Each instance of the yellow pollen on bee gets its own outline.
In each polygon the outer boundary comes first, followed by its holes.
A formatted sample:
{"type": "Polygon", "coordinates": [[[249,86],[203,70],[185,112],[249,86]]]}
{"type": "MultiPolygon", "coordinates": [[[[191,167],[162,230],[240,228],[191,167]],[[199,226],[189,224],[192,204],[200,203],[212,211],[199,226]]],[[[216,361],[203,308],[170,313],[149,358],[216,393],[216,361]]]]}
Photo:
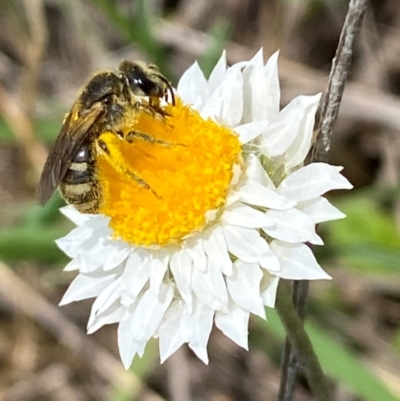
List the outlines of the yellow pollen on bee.
{"type": "Polygon", "coordinates": [[[228,128],[221,126],[209,119],[205,120],[196,112],[177,99],[175,106],[169,105],[163,109],[167,114],[165,119],[156,118],[144,110],[127,119],[122,131],[125,136],[130,132],[146,134],[148,138],[138,135],[134,136],[130,143],[117,137],[110,138],[108,133],[103,134],[105,139],[110,141],[109,153],[100,153],[98,157],[98,179],[101,186],[102,198],[100,213],[110,217],[110,227],[114,230],[115,236],[133,244],[145,246],[178,243],[188,234],[200,230],[207,224],[206,213],[211,210],[217,210],[224,205],[233,175],[233,166],[240,163],[241,155],[241,145],[236,134],[228,128]]]}

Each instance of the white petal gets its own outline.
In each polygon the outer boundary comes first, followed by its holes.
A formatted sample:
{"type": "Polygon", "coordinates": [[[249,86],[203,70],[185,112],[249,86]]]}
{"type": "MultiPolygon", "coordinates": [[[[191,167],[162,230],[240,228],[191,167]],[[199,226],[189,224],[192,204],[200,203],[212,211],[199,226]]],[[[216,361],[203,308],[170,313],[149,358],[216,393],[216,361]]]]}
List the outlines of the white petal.
{"type": "Polygon", "coordinates": [[[85,224],[91,217],[91,215],[85,214],[80,213],[74,206],[70,205],[60,208],[60,212],[76,225],[81,226],[85,224]]]}
{"type": "MultiPolygon", "coordinates": [[[[108,255],[114,251],[113,245],[104,245],[104,241],[99,241],[92,247],[87,249],[79,255],[80,268],[80,272],[85,273],[89,273],[93,272],[101,267],[106,259],[107,259],[108,255]]],[[[87,244],[83,243],[82,246],[91,246],[90,241],[86,241],[87,244]]]]}
{"type": "Polygon", "coordinates": [[[261,283],[261,296],[263,300],[263,304],[268,307],[273,308],[275,307],[276,295],[277,290],[279,282],[279,277],[273,276],[265,272],[261,283]]]}
{"type": "Polygon", "coordinates": [[[64,271],[72,271],[79,270],[80,268],[80,263],[78,258],[74,259],[72,259],[66,266],[64,269],[64,271]]]}
{"type": "Polygon", "coordinates": [[[279,53],[277,52],[271,56],[263,69],[255,71],[252,77],[251,82],[252,95],[251,100],[252,110],[252,121],[257,120],[270,120],[278,114],[280,105],[280,92],[278,74],[278,67],[277,62],[279,53]]]}
{"type": "Polygon", "coordinates": [[[242,347],[248,350],[248,327],[249,317],[250,313],[242,308],[237,304],[231,300],[229,303],[229,312],[225,313],[220,311],[216,312],[215,319],[215,323],[218,328],[228,337],[237,344],[242,347]]]}
{"type": "Polygon", "coordinates": [[[146,291],[140,300],[134,314],[131,328],[134,339],[139,342],[146,342],[153,336],[162,320],[163,316],[173,299],[173,288],[171,285],[161,284],[159,294],[155,294],[149,290],[146,291]]]}
{"type": "Polygon", "coordinates": [[[243,227],[252,228],[258,228],[271,226],[275,223],[264,213],[246,205],[242,203],[238,202],[234,204],[227,207],[224,211],[221,217],[221,221],[226,224],[234,225],[243,227]]]}
{"type": "Polygon", "coordinates": [[[118,344],[120,356],[125,369],[128,369],[132,363],[134,357],[142,347],[144,348],[143,342],[141,343],[135,340],[132,335],[131,328],[131,318],[128,314],[125,319],[120,322],[118,328],[118,344]]]}
{"type": "Polygon", "coordinates": [[[258,261],[259,265],[270,272],[280,271],[281,268],[280,263],[278,258],[272,251],[269,246],[268,242],[262,238],[261,239],[263,242],[262,249],[263,247],[263,252],[258,261]]]}
{"type": "Polygon", "coordinates": [[[72,282],[61,300],[59,305],[65,305],[75,301],[78,301],[98,296],[101,292],[111,284],[119,275],[107,275],[103,276],[87,275],[79,274],[72,282]]]}
{"type": "Polygon", "coordinates": [[[328,191],[336,189],[350,189],[353,187],[346,178],[340,174],[337,167],[324,163],[312,163],[296,171],[284,179],[278,188],[278,192],[282,195],[297,202],[301,202],[318,197],[328,191]]]}
{"type": "Polygon", "coordinates": [[[210,260],[217,266],[218,266],[225,275],[228,275],[232,274],[232,262],[230,258],[224,236],[222,227],[217,225],[211,230],[203,236],[203,246],[209,260],[210,260]]]}
{"type": "Polygon", "coordinates": [[[243,89],[244,103],[243,118],[243,122],[249,122],[253,121],[252,114],[252,81],[255,73],[263,68],[263,49],[260,49],[256,54],[247,64],[243,70],[243,89]]]}
{"type": "Polygon", "coordinates": [[[269,125],[262,137],[261,148],[262,153],[270,157],[274,157],[283,155],[295,140],[299,132],[301,120],[304,114],[304,109],[300,107],[297,100],[299,98],[295,98],[283,109],[269,125]]]}
{"type": "Polygon", "coordinates": [[[150,290],[155,294],[159,293],[160,286],[163,280],[168,267],[169,257],[169,253],[162,249],[160,250],[156,250],[151,253],[151,261],[150,286],[150,290]]]}
{"type": "Polygon", "coordinates": [[[82,242],[86,240],[92,236],[92,229],[85,227],[76,227],[65,236],[55,241],[56,245],[70,258],[76,258],[82,251],[81,246],[82,242]]]}
{"type": "Polygon", "coordinates": [[[267,115],[267,119],[272,119],[274,115],[279,112],[280,104],[280,95],[281,97],[280,89],[280,85],[278,73],[278,63],[279,51],[277,51],[271,55],[263,69],[264,74],[268,82],[268,97],[266,100],[269,106],[269,111],[267,115]]]}
{"type": "Polygon", "coordinates": [[[260,161],[256,155],[250,154],[247,159],[246,164],[247,164],[245,173],[248,178],[270,189],[275,190],[276,188],[273,182],[266,172],[262,166],[260,161]]]}
{"type": "Polygon", "coordinates": [[[177,92],[184,102],[188,104],[193,106],[197,110],[201,110],[205,102],[209,96],[208,85],[203,73],[200,68],[196,61],[182,76],[178,84],[177,88],[177,92]]]}
{"type": "Polygon", "coordinates": [[[163,362],[177,350],[180,346],[184,344],[184,341],[181,334],[180,326],[180,322],[183,312],[183,306],[182,302],[174,301],[165,313],[163,321],[159,328],[159,340],[160,360],[162,364],[163,362]]]}
{"type": "Polygon", "coordinates": [[[331,204],[327,199],[322,197],[318,197],[298,204],[297,208],[307,214],[313,221],[316,224],[323,222],[346,218],[345,217],[347,216],[331,204]]]}
{"type": "Polygon", "coordinates": [[[213,94],[210,99],[208,99],[205,105],[201,109],[201,114],[200,112],[201,117],[205,120],[209,118],[220,123],[221,123],[221,118],[224,100],[221,95],[221,90],[217,88],[217,89],[213,94]]]}
{"type": "Polygon", "coordinates": [[[130,252],[129,245],[125,242],[121,240],[113,240],[111,245],[108,249],[107,255],[103,262],[103,270],[105,271],[112,270],[124,261],[128,256],[130,252]]]}
{"type": "Polygon", "coordinates": [[[224,79],[208,100],[201,112],[201,115],[203,119],[212,118],[219,122],[220,122],[227,126],[232,127],[238,125],[242,118],[243,108],[243,104],[242,75],[240,70],[231,68],[226,73],[224,79]]]}
{"type": "Polygon", "coordinates": [[[192,284],[193,291],[201,301],[210,308],[214,310],[226,310],[228,302],[228,294],[221,270],[210,261],[205,272],[201,272],[196,269],[193,271],[192,284]]]}
{"type": "Polygon", "coordinates": [[[265,312],[260,294],[260,285],[263,274],[258,264],[259,263],[247,263],[237,260],[234,264],[233,272],[232,276],[226,278],[229,293],[233,300],[244,309],[265,319],[265,312]]]}
{"type": "Polygon", "coordinates": [[[237,69],[231,68],[227,71],[224,81],[222,91],[222,96],[224,100],[221,119],[228,127],[234,127],[239,124],[242,119],[243,111],[243,79],[241,71],[237,69]]]}
{"type": "Polygon", "coordinates": [[[318,94],[314,96],[300,96],[296,99],[300,102],[299,106],[303,109],[304,113],[300,125],[297,137],[285,154],[285,166],[287,171],[289,171],[293,168],[303,163],[310,149],[313,135],[313,130],[315,122],[315,114],[318,108],[321,94],[318,94]]]}
{"type": "Polygon", "coordinates": [[[151,266],[150,263],[150,258],[147,252],[142,250],[137,250],[129,256],[126,264],[125,269],[122,275],[122,284],[121,284],[125,291],[124,302],[123,302],[126,306],[135,301],[137,297],[144,287],[148,281],[150,277],[151,266]]]}
{"type": "Polygon", "coordinates": [[[181,251],[182,252],[176,252],[172,255],[170,263],[170,268],[177,286],[180,294],[182,298],[185,302],[190,313],[192,310],[192,289],[191,285],[192,279],[192,260],[185,252],[181,251]]]}
{"type": "Polygon", "coordinates": [[[248,75],[251,77],[254,72],[258,71],[264,67],[264,63],[263,48],[260,48],[256,54],[248,61],[247,60],[246,65],[243,71],[243,75],[248,75]]]}
{"type": "Polygon", "coordinates": [[[192,260],[195,268],[201,271],[205,271],[207,267],[207,260],[206,255],[203,248],[202,240],[198,238],[188,238],[185,242],[184,250],[187,254],[192,260]]]}
{"type": "Polygon", "coordinates": [[[257,206],[261,206],[278,210],[285,210],[295,206],[296,204],[291,200],[279,194],[275,191],[260,184],[252,180],[248,180],[239,190],[240,198],[243,202],[251,204],[257,206]]]}
{"type": "Polygon", "coordinates": [[[94,229],[105,228],[107,228],[109,224],[110,218],[110,217],[101,214],[98,214],[94,215],[89,215],[90,217],[85,223],[85,225],[94,229]]]}
{"type": "Polygon", "coordinates": [[[121,277],[118,277],[98,295],[92,306],[91,313],[89,320],[93,319],[96,314],[100,313],[110,307],[121,295],[122,290],[121,285],[121,277]]]}
{"type": "Polygon", "coordinates": [[[308,242],[315,244],[322,245],[322,241],[315,231],[315,224],[309,216],[299,210],[294,208],[284,211],[267,210],[266,214],[275,224],[272,226],[262,228],[265,233],[274,238],[291,243],[308,242]]]}
{"type": "Polygon", "coordinates": [[[208,85],[210,94],[212,94],[219,85],[220,85],[224,78],[227,69],[226,52],[227,51],[223,50],[222,54],[210,75],[208,82],[208,85]]]}
{"type": "Polygon", "coordinates": [[[185,308],[180,324],[181,333],[184,341],[189,343],[189,347],[194,351],[198,358],[202,360],[206,365],[208,362],[207,345],[211,331],[213,322],[214,312],[213,310],[209,308],[200,301],[196,299],[193,312],[191,315],[185,308]]]}
{"type": "Polygon", "coordinates": [[[105,325],[113,324],[120,322],[125,314],[125,310],[123,306],[122,306],[116,301],[110,308],[101,314],[94,316],[92,320],[89,318],[87,330],[88,335],[93,333],[105,325]]]}
{"type": "Polygon", "coordinates": [[[243,144],[245,144],[251,141],[265,132],[270,122],[262,120],[263,121],[255,121],[235,127],[234,131],[238,134],[240,142],[243,144]]]}
{"type": "Polygon", "coordinates": [[[310,248],[304,244],[291,244],[275,240],[271,242],[271,248],[278,257],[281,264],[281,271],[274,273],[279,277],[294,280],[306,280],[327,279],[331,278],[318,264],[310,248]]]}
{"type": "Polygon", "coordinates": [[[260,256],[260,250],[257,245],[259,244],[259,240],[260,236],[257,230],[226,225],[223,226],[224,235],[227,245],[229,251],[234,255],[240,259],[248,263],[257,262],[260,256]]]}

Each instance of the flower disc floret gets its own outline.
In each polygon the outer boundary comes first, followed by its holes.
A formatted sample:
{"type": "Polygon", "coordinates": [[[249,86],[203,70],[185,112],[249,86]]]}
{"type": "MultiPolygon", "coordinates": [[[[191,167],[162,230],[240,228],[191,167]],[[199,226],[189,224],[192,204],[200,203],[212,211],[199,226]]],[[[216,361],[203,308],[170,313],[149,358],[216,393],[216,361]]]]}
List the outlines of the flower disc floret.
{"type": "Polygon", "coordinates": [[[145,133],[148,137],[144,138],[138,135],[132,143],[120,140],[118,144],[119,150],[124,157],[127,171],[134,172],[135,176],[119,173],[105,156],[98,156],[99,180],[102,186],[102,203],[99,211],[110,218],[110,225],[116,238],[120,238],[132,244],[147,246],[179,242],[184,236],[200,230],[207,224],[207,212],[218,209],[224,205],[233,175],[234,166],[240,163],[241,145],[237,135],[232,130],[217,124],[210,119],[202,119],[198,112],[183,104],[178,98],[175,106],[169,105],[165,107],[166,118],[157,117],[147,112],[142,112],[133,116],[131,124],[127,122],[124,133],[133,132],[145,133]],[[146,184],[138,183],[139,178],[146,184]]]}

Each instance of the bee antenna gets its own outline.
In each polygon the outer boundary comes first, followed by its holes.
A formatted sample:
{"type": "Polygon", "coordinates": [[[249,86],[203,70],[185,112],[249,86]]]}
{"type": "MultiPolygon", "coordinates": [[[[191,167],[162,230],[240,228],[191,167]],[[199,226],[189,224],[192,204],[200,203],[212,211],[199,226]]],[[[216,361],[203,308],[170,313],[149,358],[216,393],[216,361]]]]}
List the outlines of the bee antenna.
{"type": "Polygon", "coordinates": [[[175,97],[173,89],[171,84],[164,76],[160,75],[157,76],[167,85],[167,87],[169,92],[171,96],[172,102],[171,102],[174,107],[175,105],[175,97]]]}
{"type": "Polygon", "coordinates": [[[172,87],[170,83],[168,83],[167,86],[171,96],[172,101],[172,105],[175,106],[175,95],[172,87]]]}

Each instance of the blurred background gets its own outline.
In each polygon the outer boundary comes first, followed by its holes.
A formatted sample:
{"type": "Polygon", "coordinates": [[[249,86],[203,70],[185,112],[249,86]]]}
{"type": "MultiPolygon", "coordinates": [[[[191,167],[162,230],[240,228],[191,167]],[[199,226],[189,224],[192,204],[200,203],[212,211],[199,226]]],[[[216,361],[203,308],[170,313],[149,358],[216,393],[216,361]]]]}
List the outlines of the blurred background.
{"type": "MultiPolygon", "coordinates": [[[[92,301],[82,302],[59,308],[58,303],[74,275],[62,271],[68,259],[55,247],[54,240],[66,234],[72,227],[57,211],[64,204],[57,195],[44,208],[37,205],[35,193],[39,175],[49,147],[59,132],[64,114],[70,109],[79,89],[93,72],[106,68],[115,68],[122,59],[140,59],[155,62],[174,84],[196,58],[207,75],[225,47],[230,63],[249,58],[262,46],[266,58],[279,48],[283,107],[293,96],[324,91],[348,4],[344,0],[0,0],[0,400],[120,401],[125,400],[219,401],[276,400],[280,381],[280,360],[285,333],[274,311],[268,310],[268,324],[255,317],[250,324],[250,353],[239,348],[217,330],[213,332],[209,346],[210,363],[207,368],[185,347],[163,365],[159,365],[157,342],[149,343],[143,359],[136,359],[130,371],[124,371],[118,357],[115,326],[106,327],[89,337],[84,332],[92,301]]],[[[321,264],[333,277],[334,281],[312,283],[308,309],[307,328],[330,382],[334,401],[400,401],[400,56],[400,4],[398,0],[371,0],[357,45],[332,145],[331,162],[345,167],[344,173],[356,187],[352,192],[331,194],[331,201],[348,215],[347,219],[319,227],[327,246],[315,250],[321,264]]],[[[300,374],[295,400],[312,400],[306,381],[300,374]]]]}

